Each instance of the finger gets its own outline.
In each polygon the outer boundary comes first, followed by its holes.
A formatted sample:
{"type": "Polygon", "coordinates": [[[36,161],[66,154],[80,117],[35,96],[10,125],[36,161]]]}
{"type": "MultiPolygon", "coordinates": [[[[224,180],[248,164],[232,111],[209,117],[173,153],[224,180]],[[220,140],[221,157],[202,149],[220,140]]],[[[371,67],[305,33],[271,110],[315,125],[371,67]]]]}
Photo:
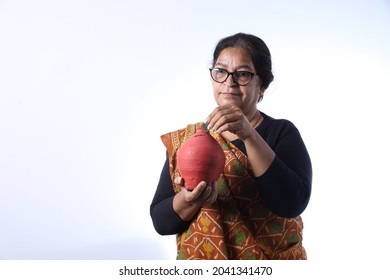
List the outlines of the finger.
{"type": "Polygon", "coordinates": [[[219,108],[219,109],[215,114],[211,120],[209,125],[213,130],[218,132],[222,132],[220,128],[224,125],[230,123],[239,121],[241,120],[243,115],[241,110],[235,107],[226,107],[222,108],[219,108]]]}
{"type": "Polygon", "coordinates": [[[212,187],[210,186],[207,191],[207,195],[204,200],[203,203],[204,204],[210,204],[212,203],[213,197],[214,196],[213,193],[212,187]]]}
{"type": "Polygon", "coordinates": [[[180,185],[183,186],[184,185],[184,181],[182,177],[179,176],[174,178],[174,182],[176,185],[180,185]]]}
{"type": "Polygon", "coordinates": [[[207,117],[204,122],[208,124],[209,124],[218,112],[219,111],[221,107],[216,107],[207,117]]]}
{"type": "Polygon", "coordinates": [[[218,196],[218,189],[216,185],[217,184],[213,184],[212,188],[212,192],[209,199],[210,203],[213,204],[216,200],[218,196]]]}
{"type": "Polygon", "coordinates": [[[202,181],[191,191],[186,190],[186,195],[187,201],[194,201],[200,198],[204,190],[207,186],[206,182],[202,181]]]}
{"type": "Polygon", "coordinates": [[[212,199],[212,203],[213,203],[217,200],[218,194],[218,188],[216,184],[214,184],[213,187],[213,194],[212,192],[213,196],[212,199]]]}
{"type": "Polygon", "coordinates": [[[202,204],[208,199],[212,192],[212,189],[210,184],[207,184],[200,196],[198,197],[198,201],[202,203],[202,204]]]}
{"type": "Polygon", "coordinates": [[[218,194],[217,188],[213,185],[210,185],[210,192],[207,198],[204,203],[206,205],[210,205],[214,203],[216,201],[218,194]]]}
{"type": "Polygon", "coordinates": [[[202,195],[204,200],[207,200],[210,196],[212,192],[212,187],[209,183],[203,192],[203,194],[202,195]]]}
{"type": "Polygon", "coordinates": [[[229,119],[224,122],[218,123],[215,125],[215,129],[217,133],[221,133],[225,131],[228,131],[233,133],[236,134],[236,132],[241,130],[242,128],[242,124],[240,120],[236,119],[229,119]]]}
{"type": "Polygon", "coordinates": [[[218,119],[223,115],[228,113],[230,109],[234,106],[228,105],[221,105],[223,106],[216,107],[208,117],[206,118],[205,123],[209,124],[210,127],[214,127],[213,126],[218,119]]]}

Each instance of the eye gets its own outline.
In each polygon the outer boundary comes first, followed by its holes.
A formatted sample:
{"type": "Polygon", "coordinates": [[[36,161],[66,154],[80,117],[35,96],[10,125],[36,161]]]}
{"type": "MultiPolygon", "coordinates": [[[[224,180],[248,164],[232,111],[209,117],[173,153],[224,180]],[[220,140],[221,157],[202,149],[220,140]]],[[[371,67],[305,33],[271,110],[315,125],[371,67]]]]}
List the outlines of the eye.
{"type": "Polygon", "coordinates": [[[239,78],[248,78],[252,76],[252,73],[251,72],[243,71],[237,71],[235,74],[236,77],[239,78]]]}
{"type": "Polygon", "coordinates": [[[219,80],[224,78],[228,73],[225,69],[219,68],[214,68],[213,71],[213,76],[219,80]]]}
{"type": "Polygon", "coordinates": [[[218,74],[226,74],[227,72],[227,71],[221,68],[214,68],[215,73],[218,74]]]}

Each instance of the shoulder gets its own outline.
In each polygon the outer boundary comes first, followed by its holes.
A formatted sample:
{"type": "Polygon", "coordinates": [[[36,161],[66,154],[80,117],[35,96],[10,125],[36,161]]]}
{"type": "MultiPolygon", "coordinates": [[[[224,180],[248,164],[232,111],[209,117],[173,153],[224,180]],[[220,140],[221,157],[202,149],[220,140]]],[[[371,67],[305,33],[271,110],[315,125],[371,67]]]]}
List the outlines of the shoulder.
{"type": "Polygon", "coordinates": [[[270,146],[271,148],[275,148],[279,143],[284,142],[290,142],[290,144],[295,143],[301,141],[301,137],[299,132],[295,125],[290,121],[286,119],[276,119],[267,115],[262,113],[264,117],[263,121],[256,129],[263,138],[270,146]]]}
{"type": "Polygon", "coordinates": [[[258,131],[262,134],[268,135],[269,134],[278,134],[282,133],[283,134],[292,132],[296,132],[298,131],[295,125],[290,121],[286,119],[276,119],[262,112],[262,114],[264,118],[263,122],[257,127],[258,131]]]}

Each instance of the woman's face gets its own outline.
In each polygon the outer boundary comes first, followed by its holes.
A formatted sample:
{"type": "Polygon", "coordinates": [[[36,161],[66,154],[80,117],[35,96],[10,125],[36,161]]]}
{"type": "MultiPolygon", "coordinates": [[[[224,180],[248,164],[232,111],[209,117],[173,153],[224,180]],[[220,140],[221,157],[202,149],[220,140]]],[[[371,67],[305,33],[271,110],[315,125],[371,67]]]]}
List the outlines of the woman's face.
{"type": "MultiPolygon", "coordinates": [[[[249,115],[257,110],[257,104],[260,97],[264,92],[261,88],[260,83],[259,76],[255,75],[250,82],[250,83],[244,86],[240,86],[233,81],[232,75],[229,75],[228,79],[222,83],[218,83],[212,80],[212,86],[215,100],[218,106],[226,105],[230,104],[239,107],[245,115],[249,115]]],[[[256,74],[256,72],[250,56],[247,51],[241,48],[233,48],[229,47],[222,50],[218,57],[214,66],[216,68],[221,68],[227,70],[228,72],[243,71],[248,71],[256,74]]]]}

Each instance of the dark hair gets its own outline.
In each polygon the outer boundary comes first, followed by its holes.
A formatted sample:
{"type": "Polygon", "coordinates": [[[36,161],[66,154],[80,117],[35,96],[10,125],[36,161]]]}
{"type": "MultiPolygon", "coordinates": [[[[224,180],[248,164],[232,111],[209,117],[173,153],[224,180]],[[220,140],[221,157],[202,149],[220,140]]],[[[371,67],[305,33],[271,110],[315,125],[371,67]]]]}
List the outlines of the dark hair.
{"type": "Polygon", "coordinates": [[[265,89],[268,88],[269,84],[273,81],[274,77],[272,72],[272,68],[271,55],[269,50],[267,46],[263,40],[253,35],[249,34],[241,33],[237,33],[237,34],[221,39],[218,43],[214,51],[213,58],[213,66],[214,66],[222,50],[229,47],[238,48],[242,48],[246,50],[251,57],[253,63],[257,74],[258,74],[262,83],[261,87],[265,89]]]}

